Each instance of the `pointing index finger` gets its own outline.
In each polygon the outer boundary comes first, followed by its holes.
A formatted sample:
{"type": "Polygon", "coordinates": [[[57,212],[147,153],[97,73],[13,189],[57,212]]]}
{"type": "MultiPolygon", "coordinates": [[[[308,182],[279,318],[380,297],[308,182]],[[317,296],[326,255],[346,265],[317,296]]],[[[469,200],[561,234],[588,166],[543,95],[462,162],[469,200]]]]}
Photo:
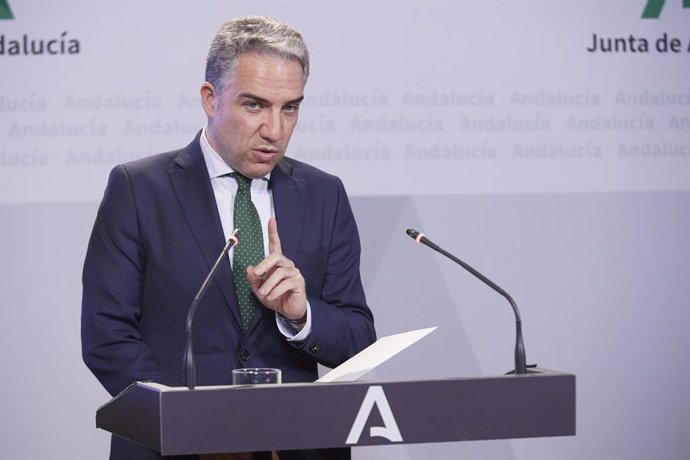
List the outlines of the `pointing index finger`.
{"type": "Polygon", "coordinates": [[[280,240],[278,233],[277,223],[275,218],[271,218],[268,223],[268,230],[269,250],[269,254],[282,254],[282,250],[280,240]]]}

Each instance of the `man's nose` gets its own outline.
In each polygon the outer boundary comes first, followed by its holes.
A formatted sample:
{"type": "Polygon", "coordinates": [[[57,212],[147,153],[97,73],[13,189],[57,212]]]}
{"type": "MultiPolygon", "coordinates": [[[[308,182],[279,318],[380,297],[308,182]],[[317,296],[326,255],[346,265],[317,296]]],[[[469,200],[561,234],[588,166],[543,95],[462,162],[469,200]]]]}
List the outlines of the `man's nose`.
{"type": "Polygon", "coordinates": [[[282,138],[284,132],[282,115],[280,111],[272,111],[267,114],[266,118],[263,123],[260,130],[260,135],[265,139],[274,142],[282,138]]]}

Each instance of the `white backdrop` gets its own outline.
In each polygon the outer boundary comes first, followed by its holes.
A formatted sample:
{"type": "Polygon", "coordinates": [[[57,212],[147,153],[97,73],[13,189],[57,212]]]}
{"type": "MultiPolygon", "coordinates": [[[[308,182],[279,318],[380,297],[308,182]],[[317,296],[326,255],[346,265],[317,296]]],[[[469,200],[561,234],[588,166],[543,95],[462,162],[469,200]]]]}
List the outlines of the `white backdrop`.
{"type": "Polygon", "coordinates": [[[363,243],[363,274],[380,335],[440,323],[440,331],[375,372],[373,379],[492,375],[512,367],[512,318],[505,302],[449,262],[412,244],[402,232],[407,225],[419,228],[503,285],[522,306],[529,362],[578,374],[578,436],[568,438],[355,449],[355,458],[627,458],[689,458],[690,403],[685,394],[690,372],[686,290],[690,277],[690,11],[679,1],[666,1],[659,19],[640,18],[647,1],[427,1],[387,2],[78,1],[8,0],[14,18],[0,21],[0,126],[1,305],[8,317],[0,342],[0,359],[10,367],[0,384],[0,457],[10,459],[105,458],[108,435],[94,429],[93,413],[108,397],[81,362],[79,347],[80,272],[87,239],[109,171],[115,164],[187,144],[205,121],[197,99],[208,44],[223,20],[243,14],[264,14],[284,20],[303,32],[312,54],[312,74],[289,154],[340,176],[351,194],[363,243]],[[663,50],[675,38],[677,52],[663,50]]]}

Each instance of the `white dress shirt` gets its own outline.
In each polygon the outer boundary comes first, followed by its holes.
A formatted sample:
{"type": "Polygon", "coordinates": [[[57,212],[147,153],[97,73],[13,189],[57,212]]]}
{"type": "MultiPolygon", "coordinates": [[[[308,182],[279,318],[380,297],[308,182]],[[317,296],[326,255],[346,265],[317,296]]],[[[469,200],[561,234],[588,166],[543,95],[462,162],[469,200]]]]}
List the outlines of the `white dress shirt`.
{"type": "MultiPolygon", "coordinates": [[[[204,126],[200,139],[200,145],[208,171],[226,241],[233,232],[234,201],[238,186],[236,180],[230,174],[235,172],[220,156],[209,143],[206,134],[206,126],[204,126]]],[[[275,215],[272,197],[272,192],[269,186],[270,173],[260,179],[251,180],[251,197],[260,219],[263,231],[264,255],[269,254],[268,237],[268,221],[275,215]]],[[[276,312],[276,322],[281,333],[291,341],[302,341],[309,335],[311,328],[311,317],[309,304],[307,301],[307,321],[303,328],[296,334],[289,330],[276,312]]],[[[228,255],[232,267],[234,250],[230,250],[228,255]]]]}

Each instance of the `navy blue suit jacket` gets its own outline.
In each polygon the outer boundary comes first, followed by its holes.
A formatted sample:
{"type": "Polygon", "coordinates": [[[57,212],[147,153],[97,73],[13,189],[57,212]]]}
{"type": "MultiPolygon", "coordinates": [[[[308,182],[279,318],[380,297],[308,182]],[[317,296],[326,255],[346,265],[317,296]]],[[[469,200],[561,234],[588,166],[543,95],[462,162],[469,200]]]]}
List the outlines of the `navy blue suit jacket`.
{"type": "MultiPolygon", "coordinates": [[[[112,170],[90,239],[83,271],[82,332],[83,360],[111,395],[117,394],[133,382],[151,380],[175,387],[183,384],[184,327],[190,303],[225,243],[217,207],[197,136],[186,148],[118,166],[112,170]]],[[[304,277],[312,315],[312,334],[300,343],[288,342],[277,329],[274,312],[266,308],[257,313],[246,335],[242,330],[230,263],[226,258],[195,314],[194,345],[198,385],[231,383],[231,369],[241,367],[276,367],[282,369],[284,382],[307,382],[317,379],[317,363],[335,367],[376,340],[372,314],[366,303],[359,272],[360,245],[355,221],[341,180],[301,162],[285,158],[272,171],[270,183],[283,254],[294,262],[304,277]]]]}

